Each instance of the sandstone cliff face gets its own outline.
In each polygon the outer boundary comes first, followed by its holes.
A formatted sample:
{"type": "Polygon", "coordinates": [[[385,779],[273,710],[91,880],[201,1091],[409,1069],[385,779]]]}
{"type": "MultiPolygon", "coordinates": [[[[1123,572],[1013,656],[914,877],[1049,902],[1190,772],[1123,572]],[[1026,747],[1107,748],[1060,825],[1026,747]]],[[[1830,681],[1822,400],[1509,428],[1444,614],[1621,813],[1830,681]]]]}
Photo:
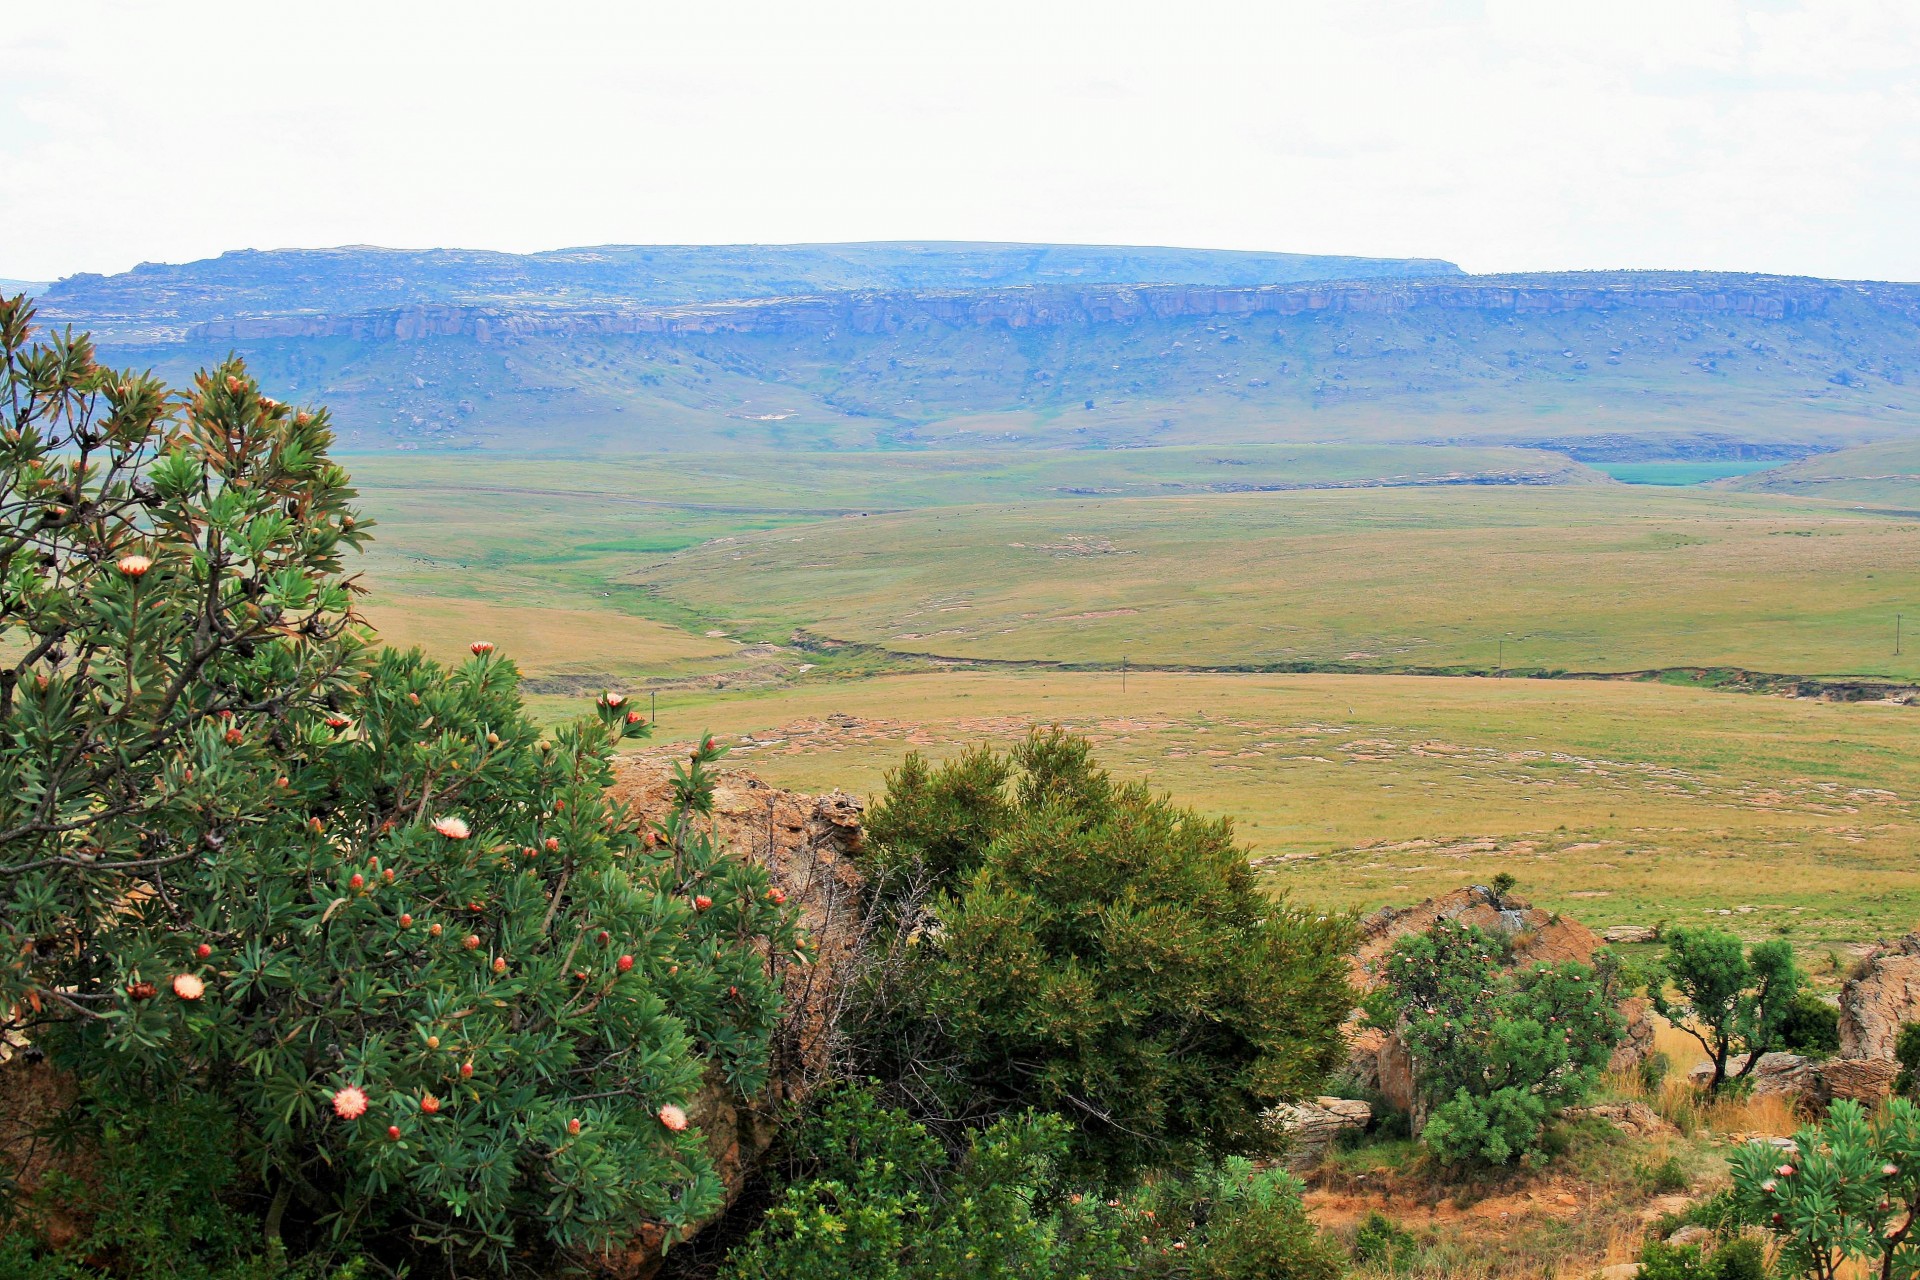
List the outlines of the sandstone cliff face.
{"type": "MultiPolygon", "coordinates": [[[[1290,316],[1319,312],[1396,313],[1425,308],[1519,314],[1627,310],[1776,319],[1822,312],[1844,286],[1824,281],[1761,277],[1703,277],[1684,280],[1556,276],[1415,281],[1366,281],[1233,287],[1190,285],[1021,286],[1001,289],[861,291],[668,307],[577,307],[434,304],[342,314],[288,314],[202,321],[185,327],[186,341],[243,341],[292,338],[343,338],[402,341],[457,336],[481,341],[537,335],[667,335],[801,331],[877,334],[944,326],[1021,328],[1255,314],[1290,316]]],[[[1874,301],[1906,310],[1904,295],[1874,301]]]]}
{"type": "Polygon", "coordinates": [[[1840,997],[1839,1037],[1841,1058],[1894,1060],[1897,1037],[1903,1023],[1920,1020],[1920,934],[1910,934],[1870,959],[1867,973],[1844,984],[1840,997]]]}

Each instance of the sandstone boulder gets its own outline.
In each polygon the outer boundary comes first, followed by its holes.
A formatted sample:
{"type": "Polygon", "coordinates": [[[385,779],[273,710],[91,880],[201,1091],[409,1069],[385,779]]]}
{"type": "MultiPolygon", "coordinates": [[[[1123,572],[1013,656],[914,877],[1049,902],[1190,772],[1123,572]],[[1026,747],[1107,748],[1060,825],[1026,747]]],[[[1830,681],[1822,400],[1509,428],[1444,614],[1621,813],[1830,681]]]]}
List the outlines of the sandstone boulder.
{"type": "Polygon", "coordinates": [[[1293,1169],[1308,1169],[1318,1164],[1340,1133],[1364,1131],[1372,1120],[1372,1109],[1367,1102],[1321,1095],[1313,1100],[1279,1106],[1269,1113],[1269,1121],[1289,1135],[1290,1141],[1285,1161],[1293,1169]]]}
{"type": "MultiPolygon", "coordinates": [[[[761,862],[798,912],[800,928],[813,944],[815,964],[786,970],[786,1006],[767,1093],[754,1099],[738,1096],[714,1071],[689,1108],[689,1117],[706,1138],[730,1207],[776,1139],[775,1115],[781,1104],[799,1099],[827,1073],[844,984],[839,980],[859,943],[861,879],[852,862],[863,843],[862,802],[838,791],[815,797],[776,788],[746,773],[720,770],[715,781],[713,829],[721,844],[736,855],[761,862]]],[[[662,820],[670,810],[673,757],[651,753],[617,760],[611,795],[647,823],[662,820]]],[[[583,1262],[608,1280],[646,1280],[660,1270],[662,1241],[657,1231],[641,1233],[629,1246],[583,1262]]]]}
{"type": "Polygon", "coordinates": [[[1890,1096],[1901,1069],[1898,1062],[1889,1058],[1834,1058],[1820,1065],[1819,1071],[1826,1100],[1849,1098],[1871,1105],[1890,1096]]]}
{"type": "Polygon", "coordinates": [[[1851,1059],[1895,1059],[1895,1046],[1902,1024],[1920,1020],[1920,934],[1908,934],[1891,947],[1869,957],[1867,973],[1844,984],[1839,998],[1839,1057],[1851,1059]]]}
{"type": "MultiPolygon", "coordinates": [[[[1823,1091],[1818,1068],[1811,1060],[1801,1056],[1782,1052],[1771,1052],[1761,1056],[1748,1077],[1756,1095],[1765,1096],[1777,1095],[1799,1098],[1818,1099],[1823,1091]]],[[[1703,1088],[1711,1079],[1713,1071],[1711,1062],[1701,1062],[1688,1072],[1689,1083],[1703,1088]]],[[[1737,1077],[1745,1062],[1737,1055],[1729,1060],[1726,1070],[1729,1078],[1737,1077]]]]}
{"type": "Polygon", "coordinates": [[[1634,925],[1616,925],[1608,928],[1602,932],[1601,937],[1607,944],[1639,944],[1655,942],[1659,936],[1657,930],[1651,927],[1634,925]]]}

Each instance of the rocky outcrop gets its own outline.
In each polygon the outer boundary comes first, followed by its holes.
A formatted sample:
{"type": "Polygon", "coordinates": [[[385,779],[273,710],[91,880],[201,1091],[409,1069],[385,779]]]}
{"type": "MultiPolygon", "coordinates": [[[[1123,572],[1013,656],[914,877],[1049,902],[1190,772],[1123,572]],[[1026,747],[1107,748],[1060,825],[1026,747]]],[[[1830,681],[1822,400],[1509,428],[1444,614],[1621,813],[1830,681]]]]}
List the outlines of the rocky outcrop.
{"type": "Polygon", "coordinates": [[[1839,1001],[1839,1057],[1894,1059],[1896,1043],[1902,1024],[1920,1020],[1920,934],[1908,934],[1891,947],[1870,956],[1866,973],[1843,984],[1839,1001]]]}
{"type": "Polygon", "coordinates": [[[1599,1119],[1628,1137],[1644,1139],[1672,1136],[1678,1133],[1677,1128],[1654,1112],[1646,1103],[1637,1100],[1618,1103],[1599,1104],[1565,1109],[1561,1114],[1568,1119],[1599,1119]]]}
{"type": "Polygon", "coordinates": [[[1658,931],[1650,926],[1627,925],[1615,925],[1604,930],[1601,935],[1603,941],[1609,944],[1641,944],[1655,942],[1658,937],[1658,931]]]}
{"type": "Polygon", "coordinates": [[[1304,1169],[1315,1166],[1342,1133],[1364,1131],[1371,1122],[1372,1110],[1367,1102],[1322,1095],[1312,1100],[1278,1106],[1269,1115],[1270,1122],[1288,1135],[1289,1141],[1285,1161],[1291,1168],[1304,1169]]]}
{"type": "MultiPolygon", "coordinates": [[[[1880,1058],[1835,1058],[1819,1062],[1791,1053],[1773,1052],[1762,1055],[1747,1078],[1756,1096],[1780,1096],[1820,1109],[1838,1099],[1851,1099],[1871,1104],[1889,1097],[1900,1069],[1897,1062],[1880,1058]]],[[[1703,1088],[1713,1076],[1711,1063],[1699,1063],[1688,1072],[1689,1083],[1703,1088]]],[[[1740,1059],[1728,1062],[1728,1077],[1736,1076],[1742,1067],[1740,1059]]]]}
{"type": "MultiPolygon", "coordinates": [[[[715,780],[713,828],[722,845],[737,855],[761,862],[798,912],[799,926],[811,941],[816,959],[811,967],[786,969],[786,1006],[767,1095],[741,1098],[714,1072],[689,1107],[690,1120],[704,1134],[730,1206],[775,1141],[774,1117],[780,1105],[800,1099],[828,1071],[844,984],[838,981],[859,942],[861,880],[852,862],[863,841],[862,802],[838,791],[816,797],[776,788],[746,773],[722,770],[715,780]]],[[[672,759],[651,753],[618,761],[611,795],[649,823],[663,819],[670,809],[672,759]]],[[[660,1237],[657,1231],[642,1234],[628,1247],[590,1260],[609,1280],[646,1280],[661,1266],[660,1237]]]]}
{"type": "MultiPolygon", "coordinates": [[[[1569,961],[1590,964],[1603,942],[1593,931],[1569,918],[1534,907],[1511,894],[1499,898],[1486,886],[1469,886],[1405,908],[1382,908],[1362,921],[1362,941],[1350,961],[1350,982],[1362,994],[1374,990],[1384,979],[1385,960],[1399,938],[1429,930],[1441,920],[1453,920],[1508,939],[1514,966],[1569,961]]],[[[1349,1061],[1345,1074],[1358,1087],[1375,1091],[1395,1110],[1415,1111],[1413,1064],[1399,1038],[1375,1028],[1365,1028],[1349,1023],[1349,1061]]],[[[1619,1005],[1628,1026],[1610,1065],[1617,1069],[1632,1068],[1653,1048],[1653,1025],[1645,999],[1629,998],[1619,1005]]]]}

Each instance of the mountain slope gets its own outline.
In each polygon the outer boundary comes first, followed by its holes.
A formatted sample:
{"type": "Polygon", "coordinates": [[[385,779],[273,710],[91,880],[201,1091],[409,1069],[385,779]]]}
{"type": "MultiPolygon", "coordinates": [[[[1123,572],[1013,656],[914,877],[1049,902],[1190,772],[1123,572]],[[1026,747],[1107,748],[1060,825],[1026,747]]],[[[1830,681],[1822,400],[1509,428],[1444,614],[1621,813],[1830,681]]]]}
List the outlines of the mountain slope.
{"type": "Polygon", "coordinates": [[[347,447],[646,452],[756,448],[1096,447],[1249,442],[1463,443],[1540,446],[1594,461],[1658,457],[1787,459],[1876,440],[1920,436],[1920,389],[1907,381],[1920,352],[1920,286],[1719,273],[1591,272],[1504,276],[1431,275],[1448,264],[1151,250],[989,245],[846,245],[582,250],[528,256],[352,250],[227,255],[209,262],[60,282],[42,300],[42,320],[93,329],[109,361],[151,367],[177,379],[236,350],[284,394],[332,405],[347,447]],[[777,297],[673,298],[794,283],[827,280],[1041,280],[993,287],[828,289],[777,297]],[[1221,277],[1339,269],[1378,271],[1377,278],[1234,284],[1221,277]],[[1138,272],[1188,276],[1169,283],[1108,283],[1097,276],[1138,272]]]}

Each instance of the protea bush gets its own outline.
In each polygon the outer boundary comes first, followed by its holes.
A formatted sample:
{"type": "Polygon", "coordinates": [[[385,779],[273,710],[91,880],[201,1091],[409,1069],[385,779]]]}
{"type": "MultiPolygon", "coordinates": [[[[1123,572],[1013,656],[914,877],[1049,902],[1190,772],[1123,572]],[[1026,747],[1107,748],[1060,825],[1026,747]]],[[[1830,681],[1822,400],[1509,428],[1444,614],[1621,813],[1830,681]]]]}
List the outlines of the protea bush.
{"type": "Polygon", "coordinates": [[[522,710],[514,664],[481,641],[458,668],[376,646],[356,615],[344,556],[369,536],[344,472],[330,460],[327,414],[269,400],[236,359],[176,396],[155,379],[99,368],[84,337],[32,343],[28,305],[0,299],[0,1006],[8,1033],[77,1077],[80,1097],[64,1122],[99,1137],[157,1108],[219,1113],[231,1127],[232,1195],[263,1216],[268,1238],[475,1259],[492,1269],[641,1235],[660,1240],[717,1205],[719,1189],[691,1103],[709,1077],[750,1093],[765,1084],[781,960],[794,952],[793,926],[757,865],[725,857],[697,832],[717,751],[703,744],[677,773],[677,813],[649,835],[605,795],[614,748],[647,728],[610,696],[579,722],[544,734],[522,710]]]}

